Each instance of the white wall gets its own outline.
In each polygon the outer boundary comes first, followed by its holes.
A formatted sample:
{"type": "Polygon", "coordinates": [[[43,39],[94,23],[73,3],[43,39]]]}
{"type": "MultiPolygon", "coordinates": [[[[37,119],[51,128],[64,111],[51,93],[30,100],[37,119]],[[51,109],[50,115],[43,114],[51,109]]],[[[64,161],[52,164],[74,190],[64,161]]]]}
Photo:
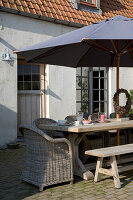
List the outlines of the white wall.
{"type": "MultiPolygon", "coordinates": [[[[120,79],[119,83],[119,87],[120,89],[123,88],[127,90],[128,90],[129,93],[130,89],[133,89],[133,68],[124,67],[123,69],[121,66],[119,73],[119,79],[120,79]]],[[[111,100],[110,98],[110,113],[113,112],[114,112],[113,104],[113,100],[112,100],[114,95],[116,91],[116,77],[117,71],[116,73],[116,68],[112,68],[114,69],[110,69],[110,80],[111,78],[110,85],[110,89],[109,91],[111,100]]],[[[120,104],[121,106],[125,106],[126,100],[125,94],[120,94],[120,104]]]]}
{"type": "MultiPolygon", "coordinates": [[[[17,58],[16,54],[13,54],[13,50],[18,49],[24,48],[26,47],[59,35],[64,33],[70,31],[74,30],[74,28],[52,23],[34,19],[2,12],[0,12],[0,52],[3,53],[5,48],[9,48],[10,53],[13,61],[9,63],[2,60],[0,55],[0,146],[10,142],[16,139],[17,135],[17,58]]],[[[76,113],[76,92],[75,69],[65,68],[63,67],[47,66],[47,70],[49,72],[46,77],[47,86],[49,90],[47,92],[47,116],[48,116],[54,119],[60,119],[65,117],[67,115],[76,113]]]]}
{"type": "Polygon", "coordinates": [[[49,90],[49,112],[47,116],[56,120],[63,119],[68,115],[75,114],[76,114],[76,69],[71,69],[67,67],[53,66],[48,66],[50,75],[49,78],[49,82],[50,88],[48,88],[49,90]]]}

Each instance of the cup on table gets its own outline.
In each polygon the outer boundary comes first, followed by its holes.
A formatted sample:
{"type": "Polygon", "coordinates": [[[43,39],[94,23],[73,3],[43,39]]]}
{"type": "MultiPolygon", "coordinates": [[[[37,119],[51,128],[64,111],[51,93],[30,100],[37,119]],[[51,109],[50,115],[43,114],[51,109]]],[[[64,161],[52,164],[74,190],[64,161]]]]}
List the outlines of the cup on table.
{"type": "Polygon", "coordinates": [[[75,121],[74,124],[76,126],[80,125],[80,122],[79,121],[75,121]]]}
{"type": "Polygon", "coordinates": [[[104,122],[105,121],[105,117],[104,114],[101,114],[100,117],[100,121],[104,122]]]}

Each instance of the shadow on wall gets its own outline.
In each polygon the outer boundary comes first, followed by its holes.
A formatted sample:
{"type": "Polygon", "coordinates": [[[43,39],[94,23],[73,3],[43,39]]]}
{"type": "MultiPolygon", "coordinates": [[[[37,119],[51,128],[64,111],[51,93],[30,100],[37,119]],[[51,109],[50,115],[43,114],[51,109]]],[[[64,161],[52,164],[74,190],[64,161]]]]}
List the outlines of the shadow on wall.
{"type": "Polygon", "coordinates": [[[54,92],[47,86],[47,90],[46,88],[45,93],[47,95],[49,95],[58,100],[62,100],[60,96],[59,96],[54,92]]]}
{"type": "Polygon", "coordinates": [[[17,113],[12,110],[1,104],[0,105],[0,146],[3,147],[8,143],[11,142],[15,141],[17,138],[17,113]]]}
{"type": "Polygon", "coordinates": [[[103,12],[103,14],[106,12],[114,11],[118,10],[116,11],[123,10],[127,9],[128,8],[121,3],[119,2],[121,1],[115,0],[114,0],[109,1],[101,0],[100,4],[102,12],[103,12]]]}

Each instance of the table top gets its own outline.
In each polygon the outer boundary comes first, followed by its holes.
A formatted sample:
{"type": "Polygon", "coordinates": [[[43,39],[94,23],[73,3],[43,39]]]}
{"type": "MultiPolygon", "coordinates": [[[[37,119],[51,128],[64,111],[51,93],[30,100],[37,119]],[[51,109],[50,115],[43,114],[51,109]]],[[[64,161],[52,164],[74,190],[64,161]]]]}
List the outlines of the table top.
{"type": "Polygon", "coordinates": [[[90,124],[86,125],[70,126],[65,125],[61,126],[57,124],[53,124],[49,125],[41,124],[39,126],[40,129],[49,130],[63,131],[67,132],[80,133],[85,133],[103,131],[113,130],[120,129],[124,129],[133,128],[133,120],[125,121],[119,121],[115,120],[113,121],[109,121],[107,124],[106,122],[100,123],[90,124]]]}

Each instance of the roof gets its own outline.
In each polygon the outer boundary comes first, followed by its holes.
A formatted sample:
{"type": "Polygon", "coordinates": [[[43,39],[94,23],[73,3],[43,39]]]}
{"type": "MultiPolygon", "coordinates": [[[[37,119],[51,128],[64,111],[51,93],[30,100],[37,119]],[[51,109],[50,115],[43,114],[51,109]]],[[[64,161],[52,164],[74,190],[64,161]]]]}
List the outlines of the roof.
{"type": "Polygon", "coordinates": [[[4,11],[6,11],[10,12],[10,10],[15,11],[19,11],[18,15],[21,11],[21,14],[26,13],[28,13],[32,15],[37,15],[41,20],[41,17],[45,17],[45,19],[48,18],[52,20],[58,20],[66,22],[79,24],[84,25],[88,25],[98,21],[113,17],[113,16],[118,15],[122,15],[131,18],[133,18],[133,0],[100,0],[100,7],[102,11],[102,14],[97,14],[86,11],[82,11],[72,7],[72,5],[69,0],[0,0],[0,6],[1,10],[4,10],[4,8],[8,8],[4,11]]]}

